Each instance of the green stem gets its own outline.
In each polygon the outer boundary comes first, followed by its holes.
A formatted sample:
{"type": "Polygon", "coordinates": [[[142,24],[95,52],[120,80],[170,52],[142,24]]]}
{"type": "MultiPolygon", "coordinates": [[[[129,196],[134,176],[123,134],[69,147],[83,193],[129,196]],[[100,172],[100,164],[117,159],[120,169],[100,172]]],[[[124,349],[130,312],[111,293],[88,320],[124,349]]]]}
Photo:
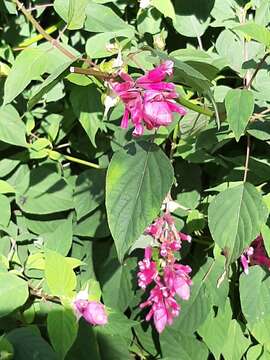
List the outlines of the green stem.
{"type": "Polygon", "coordinates": [[[206,107],[202,107],[193,103],[190,101],[182,97],[179,97],[177,100],[179,103],[189,109],[201,114],[211,117],[214,115],[214,112],[208,108],[206,107]]]}
{"type": "Polygon", "coordinates": [[[75,157],[63,154],[60,155],[65,158],[65,159],[70,161],[73,162],[90,167],[98,169],[101,169],[101,167],[97,164],[84,160],[77,158],[75,158],[75,157]]]}

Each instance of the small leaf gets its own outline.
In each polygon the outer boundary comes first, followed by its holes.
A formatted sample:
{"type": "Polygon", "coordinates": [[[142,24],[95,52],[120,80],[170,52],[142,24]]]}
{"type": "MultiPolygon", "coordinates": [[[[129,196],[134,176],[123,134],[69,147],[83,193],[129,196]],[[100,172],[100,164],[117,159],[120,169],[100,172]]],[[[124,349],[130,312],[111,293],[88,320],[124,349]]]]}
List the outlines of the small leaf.
{"type": "Polygon", "coordinates": [[[225,252],[229,264],[234,261],[240,256],[243,251],[256,237],[260,232],[261,227],[265,222],[268,215],[262,200],[261,196],[255,187],[252,184],[246,183],[226,190],[217,195],[210,205],[208,210],[209,224],[210,231],[214,240],[225,252]]]}
{"type": "Polygon", "coordinates": [[[162,13],[165,17],[169,17],[173,20],[175,20],[175,11],[172,3],[171,0],[152,0],[151,4],[162,13]]]}
{"type": "Polygon", "coordinates": [[[95,137],[98,130],[101,124],[103,113],[104,108],[101,102],[101,95],[94,84],[90,84],[89,86],[85,87],[74,87],[71,96],[71,101],[74,112],[88,136],[93,145],[96,146],[95,141],[95,137]]]}
{"type": "Polygon", "coordinates": [[[75,61],[72,60],[60,65],[52,74],[48,76],[44,82],[32,93],[30,98],[28,102],[28,110],[31,110],[34,106],[37,103],[41,100],[43,96],[49,92],[55,85],[65,77],[66,73],[66,69],[68,69],[70,65],[75,61]]]}
{"type": "Polygon", "coordinates": [[[0,194],[0,206],[1,212],[0,221],[0,225],[7,226],[10,220],[11,215],[10,202],[8,198],[9,197],[3,196],[5,195],[0,194]]]}
{"type": "Polygon", "coordinates": [[[173,178],[173,171],[169,160],[159,148],[154,144],[141,142],[137,144],[131,143],[124,149],[114,154],[108,169],[106,184],[106,206],[108,217],[109,226],[114,240],[120,262],[129,248],[144,231],[147,226],[151,223],[158,214],[163,201],[172,184],[173,178]]]}
{"type": "Polygon", "coordinates": [[[234,28],[234,30],[238,30],[249,36],[253,39],[263,44],[267,47],[269,47],[270,45],[270,31],[264,26],[254,23],[250,22],[234,28]]]}
{"type": "Polygon", "coordinates": [[[79,29],[83,26],[86,14],[85,13],[85,9],[88,2],[88,0],[55,0],[54,3],[54,8],[57,13],[62,18],[67,22],[67,28],[70,30],[74,30],[79,29]]]}
{"type": "Polygon", "coordinates": [[[58,253],[53,251],[47,250],[45,254],[45,278],[50,290],[53,295],[62,296],[66,296],[70,297],[73,296],[76,285],[76,277],[71,265],[67,262],[66,258],[58,253]]]}
{"type": "Polygon", "coordinates": [[[21,119],[16,109],[12,105],[8,105],[0,108],[0,140],[9,144],[25,147],[27,147],[26,139],[25,138],[26,130],[25,125],[21,119]]]}
{"type": "Polygon", "coordinates": [[[240,137],[244,134],[246,128],[254,109],[254,99],[253,94],[251,91],[244,89],[231,89],[227,94],[225,98],[225,105],[227,113],[227,120],[230,126],[230,127],[234,134],[237,141],[239,141],[240,137]]]}
{"type": "Polygon", "coordinates": [[[56,169],[53,164],[45,164],[33,169],[29,172],[17,183],[16,190],[16,201],[22,210],[28,213],[37,214],[47,214],[55,212],[59,212],[73,208],[72,189],[60,175],[56,171],[56,169]]]}
{"type": "Polygon", "coordinates": [[[0,272],[0,308],[1,310],[0,314],[0,318],[12,312],[25,303],[28,297],[28,289],[27,282],[16,276],[10,273],[4,273],[0,272]]]}

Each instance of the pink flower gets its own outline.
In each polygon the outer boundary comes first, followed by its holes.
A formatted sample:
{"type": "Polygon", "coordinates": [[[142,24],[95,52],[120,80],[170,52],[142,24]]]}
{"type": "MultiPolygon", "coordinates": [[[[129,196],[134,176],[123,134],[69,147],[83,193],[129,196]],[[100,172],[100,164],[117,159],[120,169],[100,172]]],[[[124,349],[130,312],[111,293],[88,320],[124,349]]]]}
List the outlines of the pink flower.
{"type": "Polygon", "coordinates": [[[152,249],[148,246],[145,250],[145,258],[141,261],[138,263],[139,267],[139,271],[137,275],[138,277],[138,285],[143,289],[153,281],[158,274],[156,264],[154,261],[151,261],[152,253],[152,249]]]}
{"type": "Polygon", "coordinates": [[[264,245],[264,242],[262,236],[259,236],[252,242],[250,247],[244,251],[240,258],[241,263],[243,267],[245,273],[248,274],[249,263],[251,265],[259,265],[266,266],[269,270],[270,268],[270,259],[267,255],[264,245]]]}
{"type": "Polygon", "coordinates": [[[167,324],[170,325],[173,323],[173,318],[178,316],[180,311],[180,307],[175,300],[172,295],[168,292],[166,288],[162,283],[158,282],[156,286],[151,290],[150,295],[146,302],[140,304],[140,308],[145,308],[143,307],[151,306],[150,310],[145,319],[148,321],[153,317],[155,327],[160,334],[164,329],[167,324]]]}
{"type": "Polygon", "coordinates": [[[87,291],[80,291],[77,295],[75,300],[73,303],[73,307],[76,315],[78,319],[82,317],[89,323],[93,325],[105,325],[108,321],[107,313],[106,312],[105,307],[102,303],[94,301],[88,301],[88,295],[87,291]]]}
{"type": "Polygon", "coordinates": [[[134,136],[139,136],[143,134],[144,130],[144,125],[149,129],[157,128],[161,126],[168,126],[172,121],[174,112],[178,113],[183,116],[187,113],[183,107],[176,103],[174,99],[178,98],[178,95],[175,91],[175,85],[172,83],[164,81],[167,75],[173,75],[173,61],[166,61],[149,72],[140,77],[135,81],[127,74],[123,72],[119,72],[119,76],[123,81],[121,82],[111,81],[110,86],[121,99],[125,105],[125,109],[121,124],[121,128],[128,128],[129,117],[135,126],[133,133],[134,136]]]}
{"type": "Polygon", "coordinates": [[[165,267],[164,272],[164,282],[167,287],[173,295],[177,292],[178,296],[184,300],[188,300],[190,296],[190,287],[192,284],[192,282],[188,274],[192,271],[190,267],[188,266],[183,265],[179,264],[172,264],[174,265],[169,265],[165,267]]]}
{"type": "Polygon", "coordinates": [[[82,315],[86,321],[93,325],[103,325],[107,324],[108,320],[104,305],[99,302],[91,301],[89,301],[87,306],[85,310],[83,311],[82,315]]]}

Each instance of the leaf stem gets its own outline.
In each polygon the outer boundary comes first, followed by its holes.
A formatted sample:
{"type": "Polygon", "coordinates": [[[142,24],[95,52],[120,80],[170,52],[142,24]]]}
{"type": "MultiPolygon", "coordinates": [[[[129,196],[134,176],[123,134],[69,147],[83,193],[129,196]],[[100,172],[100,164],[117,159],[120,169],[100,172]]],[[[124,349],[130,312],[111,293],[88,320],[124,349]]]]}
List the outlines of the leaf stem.
{"type": "Polygon", "coordinates": [[[248,88],[250,88],[256,76],[260,69],[263,65],[265,61],[270,54],[270,52],[266,52],[266,53],[257,65],[255,70],[251,77],[246,86],[248,88]]]}
{"type": "Polygon", "coordinates": [[[179,103],[189,109],[201,114],[211,117],[214,115],[214,112],[208,108],[207,107],[203,107],[195,104],[188,100],[182,97],[179,97],[177,100],[179,103]]]}
{"type": "Polygon", "coordinates": [[[246,156],[245,164],[244,175],[243,182],[246,182],[247,179],[248,169],[250,154],[251,141],[250,140],[250,135],[247,135],[247,139],[246,156]]]}
{"type": "Polygon", "coordinates": [[[70,161],[76,163],[90,167],[97,169],[102,169],[99,165],[82,159],[76,158],[75,157],[63,154],[60,155],[65,158],[65,159],[70,161]]]}

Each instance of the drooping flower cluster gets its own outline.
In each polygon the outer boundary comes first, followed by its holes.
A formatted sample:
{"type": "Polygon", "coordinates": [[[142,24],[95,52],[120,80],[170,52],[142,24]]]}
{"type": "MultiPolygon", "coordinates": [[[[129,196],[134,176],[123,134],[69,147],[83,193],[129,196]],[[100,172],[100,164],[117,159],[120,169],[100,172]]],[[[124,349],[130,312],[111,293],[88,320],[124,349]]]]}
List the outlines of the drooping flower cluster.
{"type": "Polygon", "coordinates": [[[244,251],[240,258],[243,269],[246,275],[249,271],[249,265],[261,265],[266,267],[270,270],[270,259],[267,255],[264,244],[264,240],[260,234],[251,244],[249,248],[244,251]]]}
{"type": "Polygon", "coordinates": [[[174,221],[171,215],[167,212],[160,217],[151,225],[146,229],[146,233],[150,234],[160,246],[156,255],[156,260],[152,260],[154,249],[148,246],[145,250],[145,255],[143,260],[138,263],[139,267],[139,271],[137,275],[139,287],[145,290],[150,283],[153,287],[150,291],[150,295],[144,303],[140,304],[140,308],[151,307],[146,317],[147,322],[153,317],[154,324],[159,334],[163,331],[166,325],[171,325],[174,318],[178,316],[180,312],[180,307],[175,298],[176,293],[182,300],[188,300],[190,296],[190,287],[192,283],[189,275],[192,269],[189,266],[176,263],[175,252],[180,250],[182,241],[191,241],[191,237],[183,233],[177,231],[174,221]]]}
{"type": "Polygon", "coordinates": [[[105,307],[102,303],[95,301],[89,301],[88,298],[88,291],[83,290],[85,291],[80,291],[77,295],[73,303],[73,305],[74,311],[78,319],[82,317],[89,323],[93,325],[105,325],[108,321],[108,317],[106,312],[105,307]]]}
{"type": "Polygon", "coordinates": [[[129,117],[130,118],[135,127],[133,134],[135,136],[139,136],[143,134],[145,125],[147,129],[159,128],[161,126],[167,126],[173,121],[173,112],[177,112],[181,115],[185,115],[186,111],[183,107],[176,103],[175,99],[179,97],[175,90],[175,85],[171,82],[164,81],[167,75],[171,76],[173,73],[173,67],[174,65],[172,61],[166,61],[149,72],[135,80],[129,75],[122,71],[118,72],[122,82],[111,81],[110,85],[112,89],[121,99],[125,105],[125,109],[121,124],[121,128],[128,128],[129,117]]]}

